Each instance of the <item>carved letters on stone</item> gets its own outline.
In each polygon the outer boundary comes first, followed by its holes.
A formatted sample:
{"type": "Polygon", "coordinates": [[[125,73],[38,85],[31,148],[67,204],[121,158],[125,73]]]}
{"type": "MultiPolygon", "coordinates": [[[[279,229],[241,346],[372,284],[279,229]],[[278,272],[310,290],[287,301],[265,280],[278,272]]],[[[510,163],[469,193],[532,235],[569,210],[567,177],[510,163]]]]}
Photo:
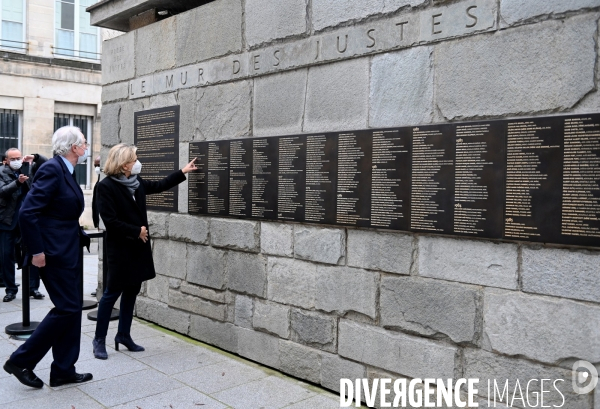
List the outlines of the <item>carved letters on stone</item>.
{"type": "Polygon", "coordinates": [[[323,62],[343,60],[357,56],[396,50],[443,39],[452,38],[495,29],[496,0],[469,0],[432,9],[408,13],[369,23],[360,24],[304,39],[245,53],[225,57],[137,78],[129,82],[129,98],[134,99],[185,88],[203,86],[293,69],[323,62]]]}

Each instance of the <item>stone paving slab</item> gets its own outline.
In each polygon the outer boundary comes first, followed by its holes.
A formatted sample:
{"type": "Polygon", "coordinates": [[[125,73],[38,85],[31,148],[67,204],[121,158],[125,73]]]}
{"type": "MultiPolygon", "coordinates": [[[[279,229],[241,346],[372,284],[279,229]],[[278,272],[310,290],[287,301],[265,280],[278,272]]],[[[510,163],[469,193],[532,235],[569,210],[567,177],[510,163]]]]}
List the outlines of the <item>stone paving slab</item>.
{"type": "Polygon", "coordinates": [[[228,361],[222,362],[179,374],[173,377],[190,386],[211,394],[238,386],[248,382],[268,377],[268,374],[261,370],[232,360],[228,361]]]}
{"type": "MultiPolygon", "coordinates": [[[[242,409],[263,408],[324,409],[339,408],[339,396],[322,389],[286,376],[276,371],[137,319],[132,323],[132,338],[147,349],[143,352],[131,352],[121,345],[120,351],[115,351],[113,339],[117,331],[118,321],[111,321],[107,338],[108,361],[93,358],[92,345],[96,323],[87,319],[88,310],[83,312],[80,356],[76,366],[78,372],[91,372],[95,379],[84,384],[70,385],[53,388],[48,386],[52,353],[47,354],[34,370],[46,385],[41,389],[32,389],[20,384],[15,378],[0,369],[0,407],[48,409],[64,408],[87,409],[105,408],[158,409],[202,408],[209,409],[237,408],[242,409]]],[[[22,342],[11,338],[3,332],[6,325],[22,321],[22,300],[20,294],[10,303],[0,303],[0,367],[22,342]]],[[[84,290],[86,299],[92,299],[89,293],[96,290],[97,255],[86,255],[84,265],[85,271],[84,290]]],[[[41,320],[53,306],[47,296],[44,300],[31,300],[31,320],[41,320]]],[[[19,270],[16,281],[21,282],[19,270]]],[[[46,294],[42,285],[40,291],[46,294]]]]}
{"type": "Polygon", "coordinates": [[[236,387],[219,392],[212,395],[221,401],[226,403],[232,407],[250,409],[268,409],[280,408],[294,404],[315,396],[315,392],[303,387],[299,384],[295,384],[285,379],[274,376],[271,376],[266,378],[243,384],[236,387]]]}
{"type": "Polygon", "coordinates": [[[49,388],[35,389],[22,385],[11,376],[0,379],[0,400],[3,405],[17,401],[24,400],[34,400],[39,398],[43,399],[53,392],[49,388]]]}
{"type": "Polygon", "coordinates": [[[168,375],[173,375],[192,370],[198,368],[202,368],[208,365],[226,360],[227,358],[223,355],[197,348],[190,350],[186,349],[182,350],[177,350],[162,354],[139,358],[140,361],[157,370],[168,375]]]}
{"type": "Polygon", "coordinates": [[[54,391],[49,388],[43,388],[50,392],[42,396],[33,399],[29,398],[10,403],[10,409],[18,409],[59,408],[94,409],[100,409],[104,408],[103,406],[92,398],[76,388],[72,388],[64,390],[60,390],[54,391]]]}
{"type": "Polygon", "coordinates": [[[179,388],[183,386],[180,382],[152,369],[147,369],[130,373],[118,376],[114,376],[108,379],[85,383],[78,387],[81,390],[97,400],[104,405],[109,407],[139,399],[155,395],[160,393],[179,388]]]}
{"type": "MultiPolygon", "coordinates": [[[[137,360],[131,358],[124,354],[115,354],[109,362],[91,358],[83,361],[79,360],[76,365],[76,370],[81,373],[92,373],[95,381],[103,380],[143,370],[150,369],[147,365],[137,360]]],[[[50,373],[50,368],[42,370],[36,370],[36,374],[43,380],[49,379],[50,373]]],[[[72,387],[75,385],[71,384],[52,389],[72,387]]]]}
{"type": "Polygon", "coordinates": [[[161,409],[173,407],[174,408],[191,408],[214,409],[228,408],[228,406],[192,388],[186,386],[181,388],[150,396],[150,397],[114,407],[116,409],[137,409],[136,407],[147,409],[161,409]]]}
{"type": "MultiPolygon", "coordinates": [[[[122,345],[119,346],[120,352],[131,356],[135,355],[135,358],[138,359],[155,355],[159,355],[167,353],[171,353],[174,351],[187,351],[191,353],[195,348],[194,346],[190,344],[168,335],[159,332],[155,337],[145,338],[143,343],[139,342],[145,349],[145,351],[135,352],[128,351],[127,348],[122,345]]],[[[132,329],[132,336],[135,341],[135,334],[132,329]]]]}
{"type": "Polygon", "coordinates": [[[336,409],[340,407],[339,400],[333,398],[325,395],[321,395],[314,396],[308,399],[301,401],[290,406],[284,407],[287,409],[336,409]]]}

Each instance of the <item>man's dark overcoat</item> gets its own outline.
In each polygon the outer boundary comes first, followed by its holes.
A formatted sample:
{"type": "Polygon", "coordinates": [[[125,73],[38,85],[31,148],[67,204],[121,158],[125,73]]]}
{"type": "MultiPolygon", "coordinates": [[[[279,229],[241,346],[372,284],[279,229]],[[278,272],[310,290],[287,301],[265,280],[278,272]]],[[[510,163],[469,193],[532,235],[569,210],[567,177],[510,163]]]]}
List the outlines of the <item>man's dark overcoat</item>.
{"type": "Polygon", "coordinates": [[[46,266],[40,269],[40,274],[54,307],[38,326],[32,336],[11,355],[10,360],[16,366],[33,370],[37,364],[52,347],[54,360],[51,366],[50,376],[56,378],[67,378],[75,375],[75,363],[78,359],[80,348],[83,281],[83,262],[80,244],[83,234],[79,225],[79,219],[84,209],[84,199],[83,192],[61,157],[57,156],[47,161],[37,171],[30,191],[27,195],[20,210],[19,217],[23,241],[29,256],[45,253],[46,266]]]}

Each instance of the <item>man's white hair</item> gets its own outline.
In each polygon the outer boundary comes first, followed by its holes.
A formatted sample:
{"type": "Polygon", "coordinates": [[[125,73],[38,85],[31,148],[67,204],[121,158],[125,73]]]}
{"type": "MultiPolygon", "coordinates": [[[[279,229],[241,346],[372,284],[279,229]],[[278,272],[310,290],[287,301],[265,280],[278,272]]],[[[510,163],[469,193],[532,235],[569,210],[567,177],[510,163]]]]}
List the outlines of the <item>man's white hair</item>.
{"type": "Polygon", "coordinates": [[[8,158],[8,156],[9,152],[14,151],[18,151],[20,152],[18,148],[12,147],[8,149],[7,149],[4,156],[6,157],[4,158],[8,158]]]}
{"type": "Polygon", "coordinates": [[[70,126],[65,126],[58,129],[54,134],[52,138],[52,142],[53,150],[56,155],[64,156],[70,149],[72,145],[82,146],[84,137],[81,131],[78,127],[70,126]]]}

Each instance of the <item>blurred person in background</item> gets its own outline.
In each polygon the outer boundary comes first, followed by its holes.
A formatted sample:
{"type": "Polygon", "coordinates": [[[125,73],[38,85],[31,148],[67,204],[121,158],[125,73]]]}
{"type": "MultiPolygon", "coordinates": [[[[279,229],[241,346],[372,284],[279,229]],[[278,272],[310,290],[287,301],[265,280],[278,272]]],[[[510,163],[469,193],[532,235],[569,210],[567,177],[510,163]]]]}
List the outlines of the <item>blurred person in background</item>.
{"type": "Polygon", "coordinates": [[[15,250],[16,245],[20,240],[20,231],[18,221],[18,212],[24,199],[30,188],[29,169],[33,156],[23,158],[19,148],[9,148],[5,154],[5,163],[0,170],[0,277],[6,288],[3,302],[9,302],[15,299],[18,289],[15,279],[15,264],[17,256],[15,250]],[[22,172],[24,162],[28,163],[26,173],[22,172]]]}
{"type": "MultiPolygon", "coordinates": [[[[34,154],[21,157],[21,152],[16,148],[9,148],[2,157],[2,165],[0,169],[0,287],[6,287],[6,294],[3,301],[9,302],[16,298],[18,284],[15,280],[15,269],[14,265],[16,260],[19,270],[22,266],[22,258],[20,232],[18,224],[18,212],[23,199],[29,190],[33,176],[37,170],[47,159],[44,155],[34,154]],[[25,162],[30,167],[25,169],[25,173],[22,169],[25,162]]],[[[45,296],[39,292],[39,270],[33,266],[30,270],[30,295],[37,299],[43,299],[45,296]]]]}

